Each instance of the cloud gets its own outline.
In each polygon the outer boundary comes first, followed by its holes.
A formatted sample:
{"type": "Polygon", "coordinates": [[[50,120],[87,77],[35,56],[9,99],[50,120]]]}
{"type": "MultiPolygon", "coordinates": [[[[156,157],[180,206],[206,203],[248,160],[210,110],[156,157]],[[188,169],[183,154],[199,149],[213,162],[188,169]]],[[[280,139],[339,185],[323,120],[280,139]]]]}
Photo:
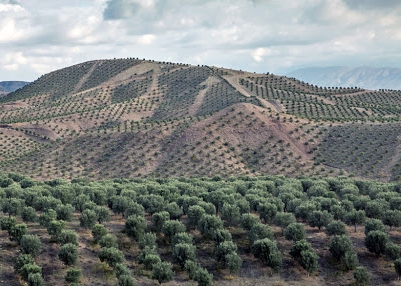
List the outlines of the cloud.
{"type": "Polygon", "coordinates": [[[0,61],[0,80],[25,74],[24,79],[37,77],[42,73],[83,61],[104,58],[135,57],[185,63],[214,65],[260,72],[285,73],[297,67],[323,65],[399,65],[401,46],[401,1],[395,0],[372,1],[338,0],[220,0],[43,0],[39,1],[23,0],[0,0],[0,55],[19,55],[27,60],[23,63],[17,60],[0,61]]]}

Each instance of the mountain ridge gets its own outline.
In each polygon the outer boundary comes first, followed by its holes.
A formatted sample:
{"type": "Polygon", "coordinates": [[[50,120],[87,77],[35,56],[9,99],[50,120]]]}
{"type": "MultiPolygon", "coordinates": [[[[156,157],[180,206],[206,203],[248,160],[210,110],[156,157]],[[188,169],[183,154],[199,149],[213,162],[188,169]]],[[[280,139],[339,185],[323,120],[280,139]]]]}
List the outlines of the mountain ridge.
{"type": "Polygon", "coordinates": [[[387,89],[401,90],[401,68],[385,67],[382,68],[365,66],[359,67],[331,66],[329,67],[310,67],[299,69],[286,74],[288,77],[294,77],[319,86],[336,87],[359,87],[372,90],[387,89]]]}

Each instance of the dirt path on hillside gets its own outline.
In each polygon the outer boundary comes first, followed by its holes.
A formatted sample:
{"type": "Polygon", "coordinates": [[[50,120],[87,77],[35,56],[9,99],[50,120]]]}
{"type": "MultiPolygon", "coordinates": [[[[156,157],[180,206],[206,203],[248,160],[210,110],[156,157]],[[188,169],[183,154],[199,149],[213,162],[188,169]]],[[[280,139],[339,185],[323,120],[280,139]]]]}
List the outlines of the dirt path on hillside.
{"type": "Polygon", "coordinates": [[[77,93],[78,91],[92,74],[97,66],[98,66],[99,62],[95,62],[92,66],[90,70],[82,77],[75,87],[72,93],[73,94],[77,93]]]}
{"type": "Polygon", "coordinates": [[[217,77],[213,76],[210,76],[203,82],[198,85],[201,85],[199,86],[206,85],[206,88],[200,91],[196,97],[193,105],[191,105],[188,111],[191,116],[195,116],[202,104],[205,96],[207,92],[213,84],[221,82],[220,81],[217,77]]]}
{"type": "Polygon", "coordinates": [[[231,75],[227,76],[221,76],[225,79],[233,86],[242,94],[247,97],[250,97],[254,95],[250,93],[244,88],[244,87],[239,84],[239,76],[235,75],[231,75]]]}
{"type": "Polygon", "coordinates": [[[262,98],[258,97],[259,101],[261,102],[264,107],[272,109],[274,111],[281,113],[283,112],[283,107],[277,101],[273,100],[266,100],[262,98]]]}

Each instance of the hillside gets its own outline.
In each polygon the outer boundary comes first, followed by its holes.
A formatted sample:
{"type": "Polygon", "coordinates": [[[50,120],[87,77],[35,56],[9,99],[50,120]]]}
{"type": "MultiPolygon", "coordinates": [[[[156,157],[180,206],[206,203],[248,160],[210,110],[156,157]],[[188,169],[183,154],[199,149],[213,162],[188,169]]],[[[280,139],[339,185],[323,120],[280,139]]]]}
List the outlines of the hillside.
{"type": "Polygon", "coordinates": [[[401,91],[376,91],[353,88],[322,88],[291,78],[269,74],[258,74],[213,67],[150,61],[130,58],[124,59],[90,61],[55,71],[0,99],[0,170],[18,172],[43,180],[59,177],[69,178],[86,177],[93,179],[120,177],[132,178],[137,177],[214,176],[284,174],[292,177],[302,175],[346,175],[385,180],[396,180],[401,173],[400,125],[401,91]]]}
{"type": "Polygon", "coordinates": [[[293,77],[318,86],[337,87],[359,87],[376,90],[383,89],[401,90],[401,68],[392,68],[386,67],[382,68],[368,67],[359,67],[355,68],[347,67],[342,67],[314,67],[299,69],[287,74],[288,77],[293,77]]]}

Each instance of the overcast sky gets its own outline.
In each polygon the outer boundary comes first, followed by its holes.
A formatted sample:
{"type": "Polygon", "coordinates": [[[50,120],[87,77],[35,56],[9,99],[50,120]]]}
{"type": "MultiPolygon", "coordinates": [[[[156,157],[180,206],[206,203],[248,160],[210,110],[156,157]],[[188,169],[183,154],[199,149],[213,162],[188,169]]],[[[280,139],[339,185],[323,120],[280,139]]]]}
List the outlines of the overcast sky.
{"type": "Polygon", "coordinates": [[[401,0],[67,0],[0,0],[0,80],[34,80],[44,73],[84,61],[98,59],[134,57],[183,63],[212,65],[255,72],[272,72],[276,74],[284,74],[300,67],[341,65],[354,66],[401,67],[401,0]]]}

